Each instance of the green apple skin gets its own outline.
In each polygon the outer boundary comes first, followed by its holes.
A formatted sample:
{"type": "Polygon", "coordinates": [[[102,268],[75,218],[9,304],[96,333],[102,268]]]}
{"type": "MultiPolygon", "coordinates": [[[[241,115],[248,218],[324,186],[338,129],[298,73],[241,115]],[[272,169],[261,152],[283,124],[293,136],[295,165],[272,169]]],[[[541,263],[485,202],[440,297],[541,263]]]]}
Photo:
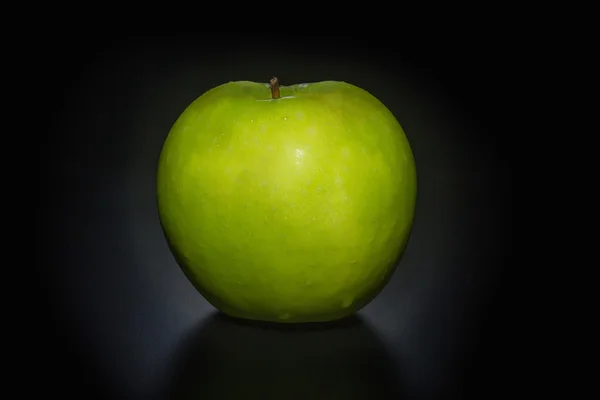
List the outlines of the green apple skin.
{"type": "Polygon", "coordinates": [[[186,108],[173,125],[165,141],[159,158],[157,176],[157,200],[161,225],[172,253],[187,277],[203,297],[218,310],[235,318],[286,323],[333,321],[354,314],[375,298],[385,286],[405,251],[413,224],[417,191],[416,167],[412,151],[403,129],[392,113],[377,99],[365,90],[345,82],[329,81],[280,87],[281,98],[272,98],[269,84],[245,81],[225,83],[204,93],[186,108]]]}

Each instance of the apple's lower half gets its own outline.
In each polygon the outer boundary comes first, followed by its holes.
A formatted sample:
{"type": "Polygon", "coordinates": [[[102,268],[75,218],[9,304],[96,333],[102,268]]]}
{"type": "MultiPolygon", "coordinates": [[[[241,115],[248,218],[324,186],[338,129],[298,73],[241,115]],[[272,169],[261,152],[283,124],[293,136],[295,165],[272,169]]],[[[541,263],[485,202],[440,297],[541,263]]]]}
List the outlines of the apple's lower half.
{"type": "MultiPolygon", "coordinates": [[[[276,275],[283,268],[274,268],[274,274],[264,274],[272,278],[261,279],[260,274],[241,283],[234,273],[230,277],[225,269],[220,276],[220,284],[211,285],[211,279],[208,274],[202,274],[202,268],[193,268],[189,261],[184,260],[177,248],[170,247],[183,272],[195,288],[215,309],[235,319],[288,324],[333,322],[352,316],[372,301],[385,287],[393,275],[402,256],[407,242],[407,237],[397,249],[396,256],[384,264],[375,262],[371,271],[379,271],[377,279],[366,278],[362,283],[345,280],[346,284],[328,276],[348,276],[348,273],[326,274],[311,274],[311,266],[307,266],[304,278],[291,280],[288,274],[276,275]],[[232,283],[223,285],[223,281],[232,283]]],[[[341,265],[341,268],[352,268],[354,265],[341,265]]],[[[328,268],[325,264],[315,265],[319,268],[328,268]]],[[[368,271],[364,266],[359,270],[368,271]]]]}

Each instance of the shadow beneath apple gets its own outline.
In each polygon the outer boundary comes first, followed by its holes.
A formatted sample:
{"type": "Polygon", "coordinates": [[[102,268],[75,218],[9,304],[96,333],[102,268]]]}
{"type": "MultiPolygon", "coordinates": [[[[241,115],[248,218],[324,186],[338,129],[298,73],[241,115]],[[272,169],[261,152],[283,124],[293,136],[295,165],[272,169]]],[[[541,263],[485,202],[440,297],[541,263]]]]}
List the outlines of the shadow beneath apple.
{"type": "Polygon", "coordinates": [[[193,331],[177,351],[172,373],[168,399],[239,399],[243,398],[272,399],[366,399],[395,397],[400,393],[391,362],[383,345],[372,330],[356,315],[333,323],[287,325],[259,323],[234,319],[217,312],[193,331]]]}

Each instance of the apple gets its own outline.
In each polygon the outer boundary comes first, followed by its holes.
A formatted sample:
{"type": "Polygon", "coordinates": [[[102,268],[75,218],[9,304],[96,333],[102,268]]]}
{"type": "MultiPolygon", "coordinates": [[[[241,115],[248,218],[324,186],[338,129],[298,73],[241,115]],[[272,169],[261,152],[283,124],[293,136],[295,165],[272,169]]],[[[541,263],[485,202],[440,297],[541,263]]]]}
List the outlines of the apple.
{"type": "Polygon", "coordinates": [[[166,137],[158,162],[157,177],[157,200],[160,222],[171,252],[184,273],[201,295],[216,309],[235,318],[286,323],[335,321],[357,312],[374,299],[387,284],[406,248],[414,220],[417,187],[416,166],[410,145],[401,125],[385,105],[367,91],[346,82],[328,81],[283,86],[274,78],[268,83],[241,81],[229,82],[208,90],[183,110],[166,137]]]}

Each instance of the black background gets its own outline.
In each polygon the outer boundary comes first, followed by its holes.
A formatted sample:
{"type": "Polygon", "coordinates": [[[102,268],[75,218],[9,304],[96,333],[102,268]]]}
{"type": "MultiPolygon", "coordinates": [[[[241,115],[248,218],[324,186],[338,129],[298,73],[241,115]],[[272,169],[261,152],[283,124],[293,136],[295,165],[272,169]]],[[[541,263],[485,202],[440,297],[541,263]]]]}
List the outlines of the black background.
{"type": "Polygon", "coordinates": [[[509,359],[504,301],[508,298],[500,277],[512,255],[510,182],[511,156],[505,143],[507,107],[498,106],[505,83],[502,72],[503,49],[492,43],[482,46],[452,38],[424,43],[371,40],[358,37],[221,34],[68,39],[54,40],[45,90],[53,95],[46,105],[51,125],[41,148],[42,200],[40,204],[38,261],[42,317],[35,334],[38,361],[31,375],[34,386],[43,386],[46,393],[110,399],[250,398],[359,399],[398,396],[411,399],[489,397],[512,387],[504,365],[509,359]],[[388,287],[355,319],[334,326],[295,330],[242,324],[217,315],[192,287],[173,261],[160,230],[155,203],[155,169],[161,145],[175,119],[191,101],[212,87],[233,80],[268,81],[274,74],[285,84],[341,79],[370,91],[390,108],[407,132],[417,163],[419,186],[416,221],[406,254],[388,287]]]}

